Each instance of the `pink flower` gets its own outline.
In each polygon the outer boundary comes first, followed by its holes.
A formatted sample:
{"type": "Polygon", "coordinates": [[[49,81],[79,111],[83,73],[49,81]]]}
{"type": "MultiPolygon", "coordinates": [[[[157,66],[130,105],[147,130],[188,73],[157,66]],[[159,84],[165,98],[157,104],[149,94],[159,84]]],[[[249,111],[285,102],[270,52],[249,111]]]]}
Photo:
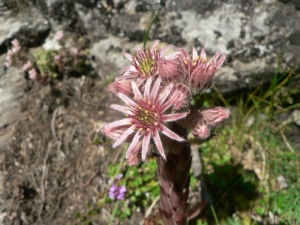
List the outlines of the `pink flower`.
{"type": "Polygon", "coordinates": [[[28,71],[32,66],[32,65],[31,61],[28,61],[23,65],[22,70],[24,71],[28,71]]]}
{"type": "Polygon", "coordinates": [[[194,136],[199,138],[200,139],[204,139],[208,138],[211,134],[211,130],[209,126],[207,125],[206,121],[200,118],[197,122],[192,130],[192,132],[194,136]]]}
{"type": "Polygon", "coordinates": [[[32,69],[28,71],[29,75],[29,78],[33,80],[37,78],[37,72],[35,68],[32,69]]]}
{"type": "Polygon", "coordinates": [[[191,95],[190,91],[188,87],[181,83],[178,83],[174,88],[174,90],[172,94],[172,99],[174,99],[173,106],[175,110],[180,110],[178,109],[186,108],[190,105],[191,99],[191,95]]]}
{"type": "Polygon", "coordinates": [[[5,62],[5,66],[6,68],[10,68],[12,65],[12,60],[8,59],[10,60],[8,60],[5,62]]]}
{"type": "Polygon", "coordinates": [[[54,40],[59,41],[63,38],[64,34],[62,30],[61,30],[57,31],[57,32],[54,37],[54,40]]]}
{"type": "Polygon", "coordinates": [[[57,61],[59,61],[61,58],[61,56],[57,54],[57,55],[54,56],[54,60],[57,61]]]}
{"type": "Polygon", "coordinates": [[[186,141],[163,124],[170,121],[175,121],[184,118],[189,113],[167,114],[167,115],[163,113],[173,105],[173,98],[168,98],[173,88],[173,84],[168,84],[160,94],[161,79],[158,77],[151,90],[152,78],[147,80],[142,96],[142,94],[137,85],[133,80],[131,84],[134,95],[134,100],[131,99],[123,93],[117,93],[118,97],[122,99],[126,104],[127,106],[113,104],[110,107],[126,114],[127,118],[104,125],[103,130],[102,128],[103,133],[110,137],[118,137],[112,148],[115,148],[127,140],[132,140],[126,153],[126,158],[130,160],[132,154],[137,155],[136,147],[142,137],[141,157],[142,161],[145,161],[150,152],[149,146],[151,138],[152,138],[161,156],[166,160],[166,157],[159,133],[160,132],[172,139],[181,142],[186,141]],[[118,132],[117,134],[111,134],[118,131],[119,127],[123,130],[121,136],[118,132]],[[132,138],[129,136],[134,134],[132,138]]]}
{"type": "Polygon", "coordinates": [[[77,48],[73,47],[72,48],[71,46],[70,51],[73,56],[79,55],[77,54],[79,53],[77,48]]]}
{"type": "Polygon", "coordinates": [[[19,50],[20,52],[21,47],[19,41],[16,39],[15,39],[11,42],[13,46],[12,51],[12,52],[17,53],[19,50]]]}
{"type": "Polygon", "coordinates": [[[220,126],[225,120],[229,118],[230,114],[230,112],[228,109],[220,107],[216,107],[212,108],[209,108],[201,110],[201,115],[202,113],[203,118],[208,124],[209,126],[214,127],[220,126]]]}
{"type": "Polygon", "coordinates": [[[193,48],[192,59],[191,61],[189,54],[185,50],[181,49],[181,53],[179,56],[181,62],[182,70],[189,86],[194,92],[200,92],[211,87],[213,77],[217,69],[221,67],[226,58],[225,54],[219,58],[220,54],[219,50],[208,62],[206,57],[206,53],[203,47],[199,56],[195,48],[193,48]]]}
{"type": "Polygon", "coordinates": [[[163,49],[159,50],[157,47],[160,41],[156,40],[151,48],[141,49],[143,48],[136,48],[137,53],[134,57],[128,53],[124,52],[123,55],[131,61],[132,65],[125,66],[120,73],[123,77],[119,77],[118,79],[127,79],[138,78],[147,79],[152,76],[158,75],[165,81],[173,81],[179,78],[178,63],[176,57],[177,53],[171,54],[165,57],[162,56],[171,48],[175,46],[171,45],[166,45],[163,49]]]}

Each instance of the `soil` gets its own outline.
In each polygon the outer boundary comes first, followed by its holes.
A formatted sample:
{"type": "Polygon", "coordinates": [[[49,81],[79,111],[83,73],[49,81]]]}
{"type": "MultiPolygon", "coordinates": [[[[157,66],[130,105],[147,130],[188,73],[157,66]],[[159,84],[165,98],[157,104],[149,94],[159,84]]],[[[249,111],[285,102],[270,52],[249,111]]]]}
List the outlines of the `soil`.
{"type": "MultiPolygon", "coordinates": [[[[2,149],[2,169],[5,175],[3,199],[6,203],[6,208],[4,224],[81,224],[76,217],[76,213],[86,214],[88,210],[87,204],[96,204],[100,197],[107,190],[110,178],[107,174],[108,170],[108,164],[116,163],[121,155],[122,149],[113,150],[109,142],[105,140],[100,131],[103,121],[111,121],[121,115],[109,109],[110,103],[118,101],[111,93],[107,91],[101,79],[82,76],[78,78],[71,77],[45,85],[28,81],[24,91],[23,114],[15,127],[13,138],[9,145],[2,149]],[[96,145],[94,140],[98,140],[96,145]]],[[[97,224],[108,224],[110,213],[105,209],[99,211],[97,224]]]]}

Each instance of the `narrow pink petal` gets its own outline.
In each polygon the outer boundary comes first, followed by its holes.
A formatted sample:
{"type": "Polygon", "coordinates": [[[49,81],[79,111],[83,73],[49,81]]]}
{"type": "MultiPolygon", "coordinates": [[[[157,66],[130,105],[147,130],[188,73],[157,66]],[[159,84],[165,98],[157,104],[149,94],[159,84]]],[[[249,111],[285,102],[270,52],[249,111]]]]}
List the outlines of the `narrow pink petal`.
{"type": "Polygon", "coordinates": [[[163,148],[161,140],[157,129],[156,128],[153,132],[153,139],[160,154],[163,158],[164,159],[166,159],[165,153],[163,148]]]}
{"type": "Polygon", "coordinates": [[[165,102],[161,107],[160,105],[159,111],[161,114],[171,107],[173,105],[174,101],[170,98],[170,100],[169,98],[167,102],[165,102]]]}
{"type": "Polygon", "coordinates": [[[121,53],[128,59],[131,61],[133,60],[133,59],[132,55],[126,52],[121,53]]]}
{"type": "Polygon", "coordinates": [[[192,59],[195,60],[197,60],[199,55],[198,55],[197,51],[195,47],[193,47],[192,59]]]}
{"type": "Polygon", "coordinates": [[[202,48],[201,51],[200,57],[204,59],[206,59],[206,53],[205,48],[202,48]]]}
{"type": "Polygon", "coordinates": [[[226,59],[226,54],[222,55],[222,56],[218,61],[216,64],[216,69],[219,69],[222,65],[226,59]]]}
{"type": "Polygon", "coordinates": [[[139,106],[132,100],[128,97],[122,93],[117,93],[117,96],[123,100],[127,105],[137,107],[139,106]]]}
{"type": "Polygon", "coordinates": [[[173,83],[172,83],[168,85],[163,92],[164,93],[161,93],[158,99],[155,104],[158,107],[160,107],[170,94],[171,91],[173,87],[173,83]]]}
{"type": "Polygon", "coordinates": [[[174,45],[170,45],[172,44],[168,45],[161,49],[160,54],[160,56],[163,56],[170,48],[174,47],[174,45]]]}
{"type": "Polygon", "coordinates": [[[178,141],[181,142],[185,141],[185,139],[184,139],[169,129],[163,125],[161,125],[161,132],[170,138],[178,141]]]}
{"type": "Polygon", "coordinates": [[[149,148],[150,139],[151,135],[151,131],[147,131],[145,135],[144,136],[142,146],[142,161],[145,161],[148,154],[149,148]]]}
{"type": "Polygon", "coordinates": [[[125,75],[123,74],[130,72],[128,71],[133,72],[137,72],[136,68],[132,65],[128,65],[126,66],[121,69],[119,74],[121,75],[125,75]]]}
{"type": "Polygon", "coordinates": [[[155,49],[158,45],[160,41],[159,40],[155,40],[155,43],[154,41],[153,45],[151,49],[155,49]]]}
{"type": "Polygon", "coordinates": [[[135,126],[133,125],[127,129],[114,144],[113,147],[114,148],[115,148],[124,142],[128,136],[134,132],[134,130],[135,126]]]}
{"type": "Polygon", "coordinates": [[[126,155],[126,159],[128,159],[130,154],[131,154],[131,152],[136,146],[142,134],[141,132],[137,131],[137,132],[134,137],[132,141],[127,150],[126,155]]]}
{"type": "Polygon", "coordinates": [[[217,61],[219,57],[220,53],[219,49],[215,54],[210,60],[208,63],[209,65],[211,63],[216,64],[217,61]]]}
{"type": "Polygon", "coordinates": [[[108,128],[112,128],[122,126],[127,125],[131,123],[131,118],[127,118],[120,120],[110,123],[103,125],[108,128]]]}
{"type": "Polygon", "coordinates": [[[147,81],[145,87],[144,94],[144,98],[148,100],[149,100],[150,93],[150,89],[152,81],[152,77],[150,77],[147,81]]]}
{"type": "Polygon", "coordinates": [[[132,85],[132,89],[136,98],[138,99],[142,99],[143,97],[136,83],[137,82],[132,81],[131,84],[132,85]]]}
{"type": "Polygon", "coordinates": [[[153,87],[151,92],[150,99],[151,103],[154,103],[156,99],[156,97],[158,93],[160,87],[161,81],[162,81],[160,77],[158,77],[153,87]]]}
{"type": "Polygon", "coordinates": [[[130,110],[129,108],[121,105],[113,104],[109,107],[111,108],[121,112],[126,113],[124,114],[134,115],[130,110]]]}
{"type": "Polygon", "coordinates": [[[179,119],[185,118],[189,112],[185,113],[180,113],[174,114],[162,115],[161,118],[162,121],[165,122],[175,121],[179,119]]]}

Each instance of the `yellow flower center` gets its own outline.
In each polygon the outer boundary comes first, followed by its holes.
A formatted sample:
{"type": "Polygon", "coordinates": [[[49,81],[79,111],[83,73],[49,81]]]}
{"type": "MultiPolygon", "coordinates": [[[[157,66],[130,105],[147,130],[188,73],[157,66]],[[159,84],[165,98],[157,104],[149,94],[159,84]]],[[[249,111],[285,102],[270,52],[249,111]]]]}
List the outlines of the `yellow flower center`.
{"type": "Polygon", "coordinates": [[[153,109],[147,110],[145,108],[139,107],[138,113],[137,114],[137,118],[140,122],[142,124],[147,127],[150,126],[156,126],[158,123],[158,119],[159,119],[158,115],[153,109]]]}
{"type": "Polygon", "coordinates": [[[154,60],[150,57],[148,57],[139,62],[140,64],[140,68],[144,76],[150,76],[153,68],[155,64],[155,60],[154,60]]]}

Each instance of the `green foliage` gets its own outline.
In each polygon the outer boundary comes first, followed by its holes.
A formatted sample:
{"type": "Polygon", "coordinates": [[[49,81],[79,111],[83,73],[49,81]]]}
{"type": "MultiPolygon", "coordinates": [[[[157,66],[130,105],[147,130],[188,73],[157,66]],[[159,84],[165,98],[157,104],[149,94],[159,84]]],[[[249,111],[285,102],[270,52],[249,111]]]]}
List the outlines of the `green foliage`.
{"type": "MultiPolygon", "coordinates": [[[[145,211],[149,205],[150,206],[155,199],[160,193],[160,187],[156,177],[157,168],[157,164],[155,158],[151,158],[147,163],[143,163],[138,166],[131,167],[127,165],[124,170],[124,176],[122,180],[121,185],[125,185],[127,189],[126,197],[127,201],[124,201],[122,207],[117,211],[116,215],[120,220],[130,217],[132,213],[139,209],[140,210],[145,211]]],[[[110,165],[109,168],[110,170],[109,175],[112,176],[116,173],[119,165],[118,164],[114,165],[110,165]]],[[[109,198],[106,199],[110,202],[109,198]]]]}
{"type": "MultiPolygon", "coordinates": [[[[258,220],[253,220],[249,215],[259,216],[266,224],[273,222],[270,213],[276,216],[279,224],[300,224],[300,197],[299,177],[300,167],[300,153],[293,150],[292,143],[286,144],[287,140],[282,137],[282,133],[289,130],[289,126],[283,126],[278,119],[278,115],[288,112],[292,109],[300,106],[299,100],[300,89],[295,87],[295,80],[299,79],[299,75],[290,72],[276,75],[269,81],[254,90],[250,90],[249,94],[240,94],[225,100],[219,93],[217,89],[207,97],[205,94],[194,98],[193,104],[197,109],[202,106],[217,105],[237,105],[231,108],[232,117],[222,129],[215,131],[218,135],[208,142],[204,143],[200,146],[204,169],[205,182],[212,198],[216,214],[221,224],[261,224],[258,220]],[[278,176],[283,176],[287,183],[287,188],[279,188],[278,176]],[[211,94],[215,97],[211,101],[211,94]],[[237,216],[233,219],[233,214],[237,216]]],[[[211,212],[207,209],[208,224],[217,224],[211,212]]],[[[205,223],[200,220],[199,224],[205,223]]]]}

